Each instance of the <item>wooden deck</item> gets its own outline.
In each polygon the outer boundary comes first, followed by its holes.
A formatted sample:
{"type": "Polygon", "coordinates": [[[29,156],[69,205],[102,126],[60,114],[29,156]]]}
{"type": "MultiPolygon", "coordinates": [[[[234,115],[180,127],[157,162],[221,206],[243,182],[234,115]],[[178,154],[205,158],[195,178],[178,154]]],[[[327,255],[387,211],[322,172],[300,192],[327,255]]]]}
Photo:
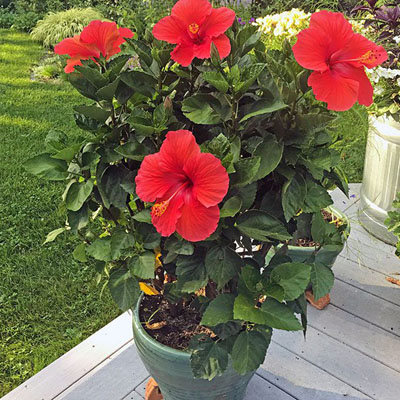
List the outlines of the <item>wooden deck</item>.
{"type": "MultiPolygon", "coordinates": [[[[370,236],[357,222],[359,185],[352,185],[350,201],[337,191],[332,194],[336,207],[345,211],[352,223],[352,231],[346,248],[335,264],[336,283],[332,293],[332,303],[322,312],[309,307],[309,327],[306,342],[301,332],[293,333],[275,331],[267,358],[251,382],[245,400],[326,400],[351,399],[400,400],[400,287],[386,282],[385,277],[400,272],[400,261],[394,254],[394,249],[370,236]]],[[[142,400],[148,376],[137,354],[132,338],[131,319],[129,313],[125,313],[7,395],[2,400],[142,400]]]]}

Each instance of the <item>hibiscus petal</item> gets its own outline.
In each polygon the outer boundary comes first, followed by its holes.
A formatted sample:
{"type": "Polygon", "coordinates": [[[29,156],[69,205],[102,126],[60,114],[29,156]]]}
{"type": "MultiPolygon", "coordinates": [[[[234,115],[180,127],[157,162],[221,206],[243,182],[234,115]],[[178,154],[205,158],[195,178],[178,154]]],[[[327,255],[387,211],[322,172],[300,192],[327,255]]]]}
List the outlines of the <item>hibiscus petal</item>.
{"type": "Polygon", "coordinates": [[[178,44],[175,48],[171,53],[171,58],[176,62],[182,66],[185,67],[189,66],[193,60],[195,56],[194,53],[194,45],[191,43],[181,43],[183,44],[178,44]]]}
{"type": "Polygon", "coordinates": [[[217,37],[223,34],[228,28],[232,26],[236,16],[234,11],[225,7],[220,7],[222,8],[213,9],[210,15],[206,19],[200,28],[199,35],[202,37],[207,36],[211,38],[217,37]]]}
{"type": "Polygon", "coordinates": [[[155,227],[159,233],[163,236],[169,236],[176,231],[177,222],[181,215],[181,211],[183,204],[183,200],[181,196],[178,196],[171,199],[165,212],[160,216],[152,215],[152,222],[155,227]]]}
{"type": "Polygon", "coordinates": [[[154,25],[152,33],[156,39],[165,41],[172,44],[176,44],[181,42],[181,36],[185,33],[187,29],[178,18],[171,16],[166,16],[154,25]]]}
{"type": "Polygon", "coordinates": [[[117,26],[115,22],[111,22],[96,20],[91,22],[88,26],[84,28],[80,36],[82,42],[88,43],[95,44],[98,48],[104,57],[110,57],[110,53],[114,46],[114,43],[118,40],[120,35],[117,26]]]}
{"type": "Polygon", "coordinates": [[[176,231],[185,239],[189,241],[195,242],[203,240],[209,237],[217,229],[220,213],[218,205],[207,208],[194,198],[190,197],[187,202],[185,198],[185,202],[181,209],[181,215],[176,224],[176,231]]]}
{"type": "Polygon", "coordinates": [[[229,178],[226,170],[222,165],[220,160],[211,154],[207,153],[200,153],[184,166],[184,171],[193,183],[192,194],[200,203],[206,207],[214,206],[221,202],[228,190],[229,184],[229,178]]]}
{"type": "Polygon", "coordinates": [[[160,161],[164,170],[168,170],[183,174],[185,164],[190,160],[200,154],[200,149],[192,133],[187,130],[180,130],[176,131],[172,131],[168,132],[160,150],[160,161]]]}
{"type": "Polygon", "coordinates": [[[344,111],[350,109],[358,99],[359,89],[359,82],[352,79],[348,79],[333,71],[329,70],[321,73],[316,71],[311,74],[308,80],[309,86],[312,86],[316,99],[328,103],[328,109],[338,111],[344,111]]]}
{"type": "Polygon", "coordinates": [[[371,83],[369,79],[366,74],[364,67],[355,67],[347,63],[339,63],[334,65],[334,71],[341,75],[342,77],[353,80],[358,82],[359,86],[358,91],[358,95],[357,100],[361,105],[370,106],[373,102],[373,88],[371,83]]]}
{"type": "Polygon", "coordinates": [[[325,33],[328,38],[332,38],[331,42],[326,44],[329,45],[329,53],[331,54],[339,49],[344,47],[348,41],[354,34],[352,26],[346,19],[342,13],[338,12],[332,12],[323,10],[312,14],[310,21],[310,28],[315,29],[324,33],[325,33]]]}
{"type": "Polygon", "coordinates": [[[65,73],[71,73],[75,71],[75,66],[81,66],[82,64],[81,59],[78,55],[77,57],[71,58],[67,60],[67,64],[65,68],[64,69],[65,73]]]}
{"type": "Polygon", "coordinates": [[[316,29],[309,28],[302,31],[298,34],[298,40],[292,49],[297,62],[305,68],[322,72],[328,69],[327,61],[329,57],[329,44],[331,40],[326,34],[321,31],[316,29]]]}
{"type": "Polygon", "coordinates": [[[211,48],[211,38],[207,37],[203,39],[202,43],[198,45],[194,45],[194,56],[200,59],[210,58],[211,48]]]}
{"type": "Polygon", "coordinates": [[[175,17],[182,21],[187,27],[192,24],[195,23],[200,26],[207,17],[211,14],[212,8],[211,4],[206,0],[179,0],[174,6],[171,11],[171,16],[175,17]]]}
{"type": "Polygon", "coordinates": [[[212,41],[215,45],[216,46],[219,53],[221,59],[226,57],[230,54],[231,50],[231,46],[230,39],[224,34],[212,39],[212,41]]]}
{"type": "Polygon", "coordinates": [[[333,62],[339,62],[343,60],[355,60],[360,59],[360,61],[353,61],[352,64],[357,67],[363,66],[363,65],[369,68],[373,68],[383,63],[388,57],[386,50],[381,46],[376,45],[376,44],[363,36],[359,34],[354,34],[349,40],[346,46],[335,53],[330,60],[333,62]]]}
{"type": "Polygon", "coordinates": [[[99,53],[98,49],[94,46],[90,44],[81,41],[79,35],[78,35],[71,38],[67,38],[63,40],[54,47],[54,50],[56,54],[64,55],[68,55],[72,58],[78,56],[82,58],[99,57],[99,53]]]}
{"type": "Polygon", "coordinates": [[[166,171],[160,167],[160,157],[159,153],[146,156],[143,161],[135,179],[136,185],[136,192],[140,199],[146,202],[153,202],[164,197],[164,196],[171,188],[171,180],[166,179],[166,171]]]}

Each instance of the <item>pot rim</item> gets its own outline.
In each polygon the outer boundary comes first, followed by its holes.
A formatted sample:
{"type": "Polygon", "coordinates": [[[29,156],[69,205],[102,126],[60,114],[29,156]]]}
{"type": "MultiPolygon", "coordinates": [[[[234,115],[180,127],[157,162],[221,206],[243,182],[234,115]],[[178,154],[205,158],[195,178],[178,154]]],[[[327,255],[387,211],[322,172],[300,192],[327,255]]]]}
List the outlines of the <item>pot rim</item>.
{"type": "MultiPolygon", "coordinates": [[[[135,306],[132,310],[133,329],[136,333],[140,335],[141,340],[144,341],[161,353],[162,353],[170,357],[178,358],[186,362],[190,361],[190,352],[181,350],[178,350],[163,344],[159,342],[148,334],[144,328],[140,320],[139,315],[139,310],[144,294],[143,292],[139,298],[135,306]]],[[[137,342],[135,339],[135,343],[137,346],[137,342]]]]}

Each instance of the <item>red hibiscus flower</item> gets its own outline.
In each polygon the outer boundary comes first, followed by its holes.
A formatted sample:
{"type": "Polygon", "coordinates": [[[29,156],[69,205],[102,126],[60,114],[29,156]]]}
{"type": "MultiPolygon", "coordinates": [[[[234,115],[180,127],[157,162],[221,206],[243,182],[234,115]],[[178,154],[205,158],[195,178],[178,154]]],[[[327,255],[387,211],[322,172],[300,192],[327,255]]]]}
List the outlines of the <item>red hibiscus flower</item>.
{"type": "Polygon", "coordinates": [[[163,18],[153,27],[153,34],[156,39],[166,41],[172,44],[177,44],[171,55],[173,60],[183,66],[187,66],[191,64],[192,60],[196,57],[200,59],[210,58],[211,44],[213,42],[217,48],[221,58],[228,56],[231,50],[230,39],[223,33],[233,24],[235,17],[235,12],[225,7],[214,9],[210,3],[206,0],[179,0],[172,9],[171,15],[163,18]]]}
{"type": "Polygon", "coordinates": [[[314,71],[309,78],[308,83],[312,88],[317,99],[328,103],[328,109],[339,111],[349,110],[357,101],[363,105],[370,106],[373,101],[373,89],[365,71],[365,67],[370,68],[376,67],[387,59],[387,53],[383,47],[377,45],[361,35],[354,33],[351,25],[341,13],[337,13],[325,11],[320,11],[312,15],[309,28],[304,30],[299,33],[297,42],[292,49],[298,63],[303,67],[314,71]]]}
{"type": "Polygon", "coordinates": [[[126,28],[117,28],[116,22],[107,22],[95,20],[85,27],[80,35],[65,39],[55,46],[55,53],[60,54],[68,54],[71,58],[67,60],[67,65],[64,72],[69,73],[73,72],[76,65],[82,65],[81,60],[86,60],[91,59],[95,61],[101,56],[107,59],[121,51],[120,45],[125,42],[125,38],[132,38],[134,34],[132,31],[126,28]]]}
{"type": "Polygon", "coordinates": [[[162,145],[159,153],[149,155],[144,158],[136,178],[136,193],[144,202],[155,202],[151,213],[153,225],[162,236],[169,236],[176,231],[185,239],[192,242],[204,240],[216,230],[219,219],[219,204],[227,193],[229,182],[228,174],[218,158],[208,153],[201,153],[192,133],[186,130],[168,132],[166,139],[162,145]]]}

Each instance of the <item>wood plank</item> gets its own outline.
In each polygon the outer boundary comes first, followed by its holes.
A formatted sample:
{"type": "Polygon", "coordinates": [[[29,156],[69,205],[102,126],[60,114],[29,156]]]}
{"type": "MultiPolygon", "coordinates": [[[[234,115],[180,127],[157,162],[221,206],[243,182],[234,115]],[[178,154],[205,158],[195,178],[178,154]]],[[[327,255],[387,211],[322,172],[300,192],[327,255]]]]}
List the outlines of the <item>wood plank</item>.
{"type": "Polygon", "coordinates": [[[272,343],[268,351],[267,358],[257,373],[278,387],[300,400],[318,400],[345,399],[365,399],[369,398],[352,387],[287,350],[276,343],[272,343]]]}
{"type": "Polygon", "coordinates": [[[58,400],[93,400],[119,400],[124,398],[136,388],[148,375],[140,359],[133,342],[131,342],[119,355],[99,369],[87,379],[82,380],[74,389],[67,394],[61,396],[58,400]]]}
{"type": "Polygon", "coordinates": [[[331,302],[335,306],[379,327],[396,336],[400,336],[400,320],[399,307],[382,299],[361,290],[337,279],[331,294],[331,302]]]}
{"type": "Polygon", "coordinates": [[[2,400],[52,400],[101,363],[108,357],[117,351],[132,339],[131,315],[125,313],[97,332],[71,350],[2,398],[2,400]]]}
{"type": "Polygon", "coordinates": [[[400,306],[400,287],[390,283],[385,279],[387,275],[383,274],[354,261],[346,259],[346,258],[339,256],[334,265],[333,270],[337,279],[352,285],[397,305],[400,306]]]}
{"type": "MultiPolygon", "coordinates": [[[[399,338],[352,315],[339,309],[331,304],[331,305],[321,312],[311,307],[308,313],[309,325],[317,330],[326,334],[340,342],[345,344],[355,349],[400,373],[400,352],[392,350],[400,347],[400,338],[399,338]]],[[[392,317],[400,320],[400,312],[392,317]]]]}
{"type": "MultiPolygon", "coordinates": [[[[274,334],[273,341],[279,344],[304,359],[355,388],[365,395],[377,400],[398,400],[400,391],[400,374],[359,352],[349,347],[344,345],[309,326],[306,340],[305,341],[301,332],[293,333],[278,331],[274,334]]],[[[397,351],[397,348],[392,351],[397,351]]]]}
{"type": "Polygon", "coordinates": [[[360,192],[361,184],[349,184],[349,197],[348,199],[341,190],[337,188],[330,192],[331,197],[334,202],[334,207],[342,211],[344,211],[350,207],[354,204],[359,201],[360,197],[360,192]]]}
{"type": "Polygon", "coordinates": [[[132,392],[122,399],[123,400],[142,400],[145,398],[136,393],[138,392],[132,391],[134,392],[132,392]]]}
{"type": "MultiPolygon", "coordinates": [[[[267,381],[260,376],[255,375],[250,382],[246,393],[245,400],[259,400],[263,399],[278,400],[293,400],[294,398],[277,387],[273,384],[267,381]]],[[[143,398],[144,398],[145,391],[147,380],[137,387],[135,391],[143,398]]],[[[130,400],[129,399],[122,399],[124,400],[130,400]]]]}

